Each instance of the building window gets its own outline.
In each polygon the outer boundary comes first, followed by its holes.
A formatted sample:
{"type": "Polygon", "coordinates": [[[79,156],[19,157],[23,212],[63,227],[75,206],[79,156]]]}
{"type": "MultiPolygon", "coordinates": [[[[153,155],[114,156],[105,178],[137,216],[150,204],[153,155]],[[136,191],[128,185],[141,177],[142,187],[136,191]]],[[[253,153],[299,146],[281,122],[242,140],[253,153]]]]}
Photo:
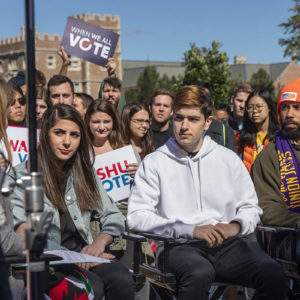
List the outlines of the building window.
{"type": "Polygon", "coordinates": [[[80,82],[74,82],[74,91],[75,93],[80,92],[82,92],[82,83],[80,82]]]}
{"type": "Polygon", "coordinates": [[[51,69],[55,68],[56,67],[56,63],[55,58],[54,56],[48,56],[47,59],[47,67],[51,69]]]}
{"type": "Polygon", "coordinates": [[[72,70],[80,70],[80,59],[76,57],[71,57],[69,65],[69,68],[67,69],[72,70]]]}

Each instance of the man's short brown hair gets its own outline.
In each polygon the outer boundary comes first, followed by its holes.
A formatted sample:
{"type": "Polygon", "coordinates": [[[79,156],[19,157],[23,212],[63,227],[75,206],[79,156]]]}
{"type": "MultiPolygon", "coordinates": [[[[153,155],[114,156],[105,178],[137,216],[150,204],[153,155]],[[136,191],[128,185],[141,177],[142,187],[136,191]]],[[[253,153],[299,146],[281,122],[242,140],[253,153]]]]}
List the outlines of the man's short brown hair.
{"type": "Polygon", "coordinates": [[[253,90],[253,86],[249,83],[245,82],[243,83],[242,83],[236,86],[233,93],[233,98],[235,98],[236,97],[238,93],[242,92],[250,94],[253,90]]]}
{"type": "Polygon", "coordinates": [[[82,101],[82,106],[83,104],[84,108],[88,108],[88,107],[92,102],[93,104],[94,99],[88,94],[84,93],[75,93],[75,96],[81,99],[82,101]]]}
{"type": "Polygon", "coordinates": [[[47,86],[47,96],[50,97],[50,87],[53,86],[57,86],[65,83],[69,83],[71,90],[72,93],[74,93],[74,85],[70,78],[66,77],[68,76],[60,75],[55,75],[50,78],[50,79],[47,86]]]}
{"type": "Polygon", "coordinates": [[[174,111],[175,111],[183,107],[199,108],[201,112],[204,116],[206,120],[212,113],[213,107],[210,97],[206,91],[205,88],[199,86],[193,85],[189,85],[191,86],[186,86],[182,88],[176,93],[174,101],[174,111]]]}
{"type": "Polygon", "coordinates": [[[149,99],[145,104],[148,104],[145,106],[152,105],[154,103],[155,97],[159,96],[160,95],[166,95],[170,97],[172,101],[171,100],[171,105],[173,108],[174,102],[174,96],[172,92],[167,89],[164,88],[156,90],[152,95],[151,95],[149,99]]]}

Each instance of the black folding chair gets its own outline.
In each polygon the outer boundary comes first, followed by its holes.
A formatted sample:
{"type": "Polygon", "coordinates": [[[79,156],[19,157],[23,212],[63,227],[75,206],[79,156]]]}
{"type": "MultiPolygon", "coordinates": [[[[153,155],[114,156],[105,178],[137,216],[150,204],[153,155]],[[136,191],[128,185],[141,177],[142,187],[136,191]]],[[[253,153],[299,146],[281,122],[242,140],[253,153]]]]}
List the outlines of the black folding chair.
{"type": "Polygon", "coordinates": [[[140,270],[140,266],[142,261],[141,258],[141,243],[143,242],[147,242],[146,238],[142,236],[134,234],[129,234],[126,232],[122,235],[125,240],[131,241],[134,243],[133,254],[133,265],[131,270],[130,268],[135,285],[136,291],[138,291],[142,288],[145,283],[145,276],[140,270]]]}
{"type": "Polygon", "coordinates": [[[258,242],[263,250],[271,257],[278,262],[282,266],[285,271],[286,275],[290,280],[291,283],[288,296],[289,296],[289,299],[300,299],[300,277],[299,272],[300,268],[299,261],[300,255],[297,259],[297,243],[299,243],[299,251],[300,249],[300,229],[294,228],[285,227],[257,226],[256,233],[258,242]]]}
{"type": "MultiPolygon", "coordinates": [[[[144,275],[149,281],[152,288],[159,297],[163,300],[170,300],[174,299],[174,295],[176,291],[176,279],[174,274],[170,271],[169,262],[169,254],[171,249],[171,245],[177,241],[170,237],[158,236],[160,235],[145,233],[144,232],[139,234],[125,233],[124,236],[125,238],[134,241],[134,257],[133,268],[135,272],[144,275]],[[142,240],[142,238],[146,238],[162,244],[163,244],[163,250],[161,258],[161,262],[159,268],[150,266],[143,262],[141,258],[141,248],[140,244],[142,240]]],[[[220,298],[223,294],[226,288],[231,283],[221,283],[213,282],[214,289],[210,296],[209,300],[216,300],[220,298]]]]}
{"type": "MultiPolygon", "coordinates": [[[[31,263],[40,262],[40,261],[44,261],[45,265],[45,267],[43,271],[39,272],[39,276],[43,277],[42,278],[41,282],[44,293],[49,294],[49,289],[50,291],[49,284],[50,280],[49,275],[49,269],[50,261],[58,261],[62,259],[61,257],[55,255],[49,254],[42,254],[40,258],[37,260],[35,259],[31,260],[31,263]]],[[[6,256],[5,259],[4,263],[6,267],[9,271],[9,275],[12,275],[12,268],[21,269],[25,269],[26,267],[21,266],[27,264],[26,263],[26,256],[19,255],[21,256],[6,256]],[[20,265],[21,267],[15,267],[17,266],[15,265],[20,265]]]]}

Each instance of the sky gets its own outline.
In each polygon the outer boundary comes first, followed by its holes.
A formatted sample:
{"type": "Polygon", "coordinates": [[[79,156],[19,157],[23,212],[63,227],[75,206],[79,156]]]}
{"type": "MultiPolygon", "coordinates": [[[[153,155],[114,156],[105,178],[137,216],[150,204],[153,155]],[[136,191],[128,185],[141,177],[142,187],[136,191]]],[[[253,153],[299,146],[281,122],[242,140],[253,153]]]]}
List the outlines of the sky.
{"type": "MultiPolygon", "coordinates": [[[[277,25],[286,21],[292,13],[288,10],[294,6],[294,0],[159,0],[146,1],[140,0],[112,0],[108,1],[96,0],[50,0],[35,0],[35,24],[39,33],[57,33],[62,36],[66,23],[67,17],[82,13],[119,15],[121,24],[121,51],[123,60],[176,61],[184,61],[184,52],[190,49],[191,43],[195,43],[197,47],[210,47],[213,40],[220,41],[222,45],[220,50],[226,52],[229,58],[229,63],[233,63],[234,55],[246,55],[248,63],[273,63],[290,61],[289,57],[283,57],[283,48],[279,46],[278,39],[284,37],[283,30],[277,25]]],[[[20,35],[20,28],[25,22],[25,0],[10,0],[1,2],[0,19],[0,39],[20,35]]]]}

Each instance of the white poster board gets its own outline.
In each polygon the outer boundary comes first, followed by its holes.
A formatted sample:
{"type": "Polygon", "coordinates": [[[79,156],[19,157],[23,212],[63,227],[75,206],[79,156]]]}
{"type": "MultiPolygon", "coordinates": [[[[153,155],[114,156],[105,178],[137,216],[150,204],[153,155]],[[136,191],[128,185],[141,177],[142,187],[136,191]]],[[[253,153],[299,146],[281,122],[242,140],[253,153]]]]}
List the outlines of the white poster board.
{"type": "MultiPolygon", "coordinates": [[[[14,166],[18,164],[27,160],[28,158],[29,153],[28,134],[28,128],[26,127],[19,127],[9,126],[6,131],[11,148],[12,154],[12,160],[13,158],[12,165],[14,166]]],[[[37,140],[39,140],[39,130],[37,130],[37,140]]]]}
{"type": "Polygon", "coordinates": [[[112,199],[116,202],[120,201],[124,199],[128,198],[130,191],[130,182],[131,178],[127,172],[127,164],[132,163],[140,163],[140,159],[139,155],[135,149],[132,145],[130,145],[102,154],[96,156],[95,159],[94,167],[104,187],[112,199]]]}

